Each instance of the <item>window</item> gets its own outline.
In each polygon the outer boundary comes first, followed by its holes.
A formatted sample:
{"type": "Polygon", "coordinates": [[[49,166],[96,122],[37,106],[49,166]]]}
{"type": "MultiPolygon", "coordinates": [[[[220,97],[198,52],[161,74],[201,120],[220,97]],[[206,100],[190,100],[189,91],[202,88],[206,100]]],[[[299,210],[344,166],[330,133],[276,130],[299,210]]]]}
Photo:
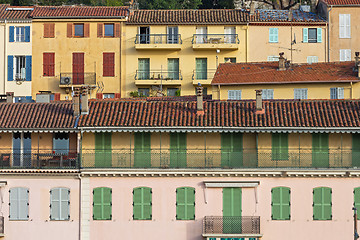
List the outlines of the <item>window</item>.
{"type": "Polygon", "coordinates": [[[242,212],[242,189],[240,188],[236,188],[226,187],[224,188],[223,189],[223,216],[224,216],[222,225],[223,233],[227,234],[231,234],[237,233],[239,232],[239,228],[242,224],[241,220],[242,212]]]}
{"type": "Polygon", "coordinates": [[[236,28],[234,27],[224,27],[224,43],[232,44],[236,43],[236,36],[237,38],[236,32],[236,28]]]}
{"type": "Polygon", "coordinates": [[[140,44],[150,44],[150,27],[148,26],[146,27],[139,27],[139,40],[140,44]]]}
{"type": "Polygon", "coordinates": [[[207,58],[196,58],[196,80],[206,80],[208,78],[207,67],[207,58]]]}
{"type": "Polygon", "coordinates": [[[167,88],[167,96],[176,96],[176,92],[180,89],[176,88],[167,88]]]}
{"type": "Polygon", "coordinates": [[[272,188],[271,193],[272,197],[272,201],[271,205],[272,209],[272,220],[290,220],[290,188],[286,187],[274,187],[276,188],[272,188]]]}
{"type": "Polygon", "coordinates": [[[43,76],[55,76],[55,53],[43,53],[43,76]]]}
{"type": "Polygon", "coordinates": [[[53,150],[55,154],[68,154],[69,152],[69,133],[59,132],[58,133],[54,133],[53,142],[53,150]]]}
{"type": "Polygon", "coordinates": [[[170,167],[175,168],[185,168],[187,165],[187,156],[186,158],[187,150],[187,137],[186,133],[170,133],[170,167]]]}
{"type": "Polygon", "coordinates": [[[13,135],[13,166],[28,167],[32,166],[31,165],[31,133],[29,132],[14,132],[13,135]]]}
{"type": "Polygon", "coordinates": [[[115,94],[113,93],[104,93],[103,95],[103,99],[110,99],[115,97],[115,94]]]}
{"type": "Polygon", "coordinates": [[[222,133],[221,136],[221,166],[224,167],[231,168],[238,167],[242,167],[243,165],[243,135],[240,133],[222,133]]]}
{"type": "Polygon", "coordinates": [[[55,36],[55,24],[53,23],[44,23],[44,38],[54,38],[55,36]]]}
{"type": "Polygon", "coordinates": [[[138,61],[138,70],[137,75],[138,73],[137,79],[139,80],[143,80],[150,79],[150,59],[148,58],[139,58],[138,61]]]}
{"type": "Polygon", "coordinates": [[[103,76],[106,77],[114,77],[115,75],[115,53],[103,53],[103,76]]]}
{"type": "Polygon", "coordinates": [[[279,56],[268,56],[267,59],[267,61],[273,62],[274,61],[279,61],[279,56]]]}
{"type": "Polygon", "coordinates": [[[201,44],[208,43],[207,27],[196,27],[195,42],[197,44],[201,44]]]}
{"type": "Polygon", "coordinates": [[[133,189],[133,220],[151,220],[152,218],[152,192],[151,188],[145,187],[139,187],[133,189]]]}
{"type": "Polygon", "coordinates": [[[241,90],[228,90],[228,100],[241,100],[241,90]]]}
{"type": "Polygon", "coordinates": [[[9,219],[12,220],[28,220],[29,216],[28,210],[29,204],[29,190],[26,188],[21,187],[17,187],[15,188],[11,188],[9,191],[9,208],[10,206],[9,215],[9,219]]]}
{"type": "Polygon", "coordinates": [[[9,42],[30,42],[30,26],[17,27],[11,26],[9,28],[9,42]]]}
{"type": "Polygon", "coordinates": [[[77,37],[84,37],[84,24],[74,24],[74,36],[77,37]]]}
{"type": "Polygon", "coordinates": [[[134,134],[134,140],[135,144],[134,149],[134,167],[142,167],[146,168],[151,166],[151,157],[150,153],[151,149],[151,137],[150,133],[145,133],[147,132],[141,133],[140,132],[134,134]]]}
{"type": "Polygon", "coordinates": [[[273,99],[274,97],[273,98],[274,94],[274,89],[263,89],[262,92],[262,99],[273,99]]]}
{"type": "Polygon", "coordinates": [[[236,58],[234,57],[226,57],[225,59],[224,57],[224,62],[227,63],[228,62],[232,63],[236,63],[236,58]]]}
{"type": "Polygon", "coordinates": [[[111,132],[104,132],[102,133],[95,133],[95,167],[111,167],[112,165],[112,136],[111,132]]]}
{"type": "Polygon", "coordinates": [[[111,220],[112,218],[112,189],[110,188],[104,187],[100,187],[98,188],[94,188],[93,191],[93,220],[111,220]]]}
{"type": "Polygon", "coordinates": [[[303,28],[303,42],[306,43],[321,43],[322,41],[322,29],[320,28],[303,28]]]}
{"type": "MultiPolygon", "coordinates": [[[[353,193],[354,195],[354,207],[358,209],[359,211],[360,207],[360,187],[356,188],[355,187],[353,193]]],[[[360,220],[360,216],[358,213],[358,218],[356,219],[360,220]]]]}
{"type": "Polygon", "coordinates": [[[351,61],[351,49],[340,49],[340,61],[351,61]]]}
{"type": "Polygon", "coordinates": [[[340,87],[336,88],[330,88],[330,99],[344,99],[344,89],[343,87],[340,87]]]}
{"type": "Polygon", "coordinates": [[[114,37],[114,24],[104,24],[104,36],[107,37],[114,37]]]}
{"type": "Polygon", "coordinates": [[[168,27],[167,30],[168,35],[167,36],[167,43],[170,44],[177,44],[179,43],[179,39],[178,28],[177,26],[170,26],[172,27],[168,27]]]}
{"type": "Polygon", "coordinates": [[[70,190],[67,188],[54,188],[50,190],[50,219],[53,220],[69,220],[70,218],[70,213],[69,209],[70,201],[70,190]]]}
{"type": "Polygon", "coordinates": [[[176,189],[176,219],[179,220],[195,220],[195,188],[189,187],[180,187],[176,189]]]}
{"type": "Polygon", "coordinates": [[[329,166],[329,135],[325,133],[313,133],[312,136],[312,167],[321,168],[328,168],[329,166]]]}
{"type": "Polygon", "coordinates": [[[285,161],[289,159],[288,152],[288,134],[286,133],[273,133],[272,136],[272,159],[277,161],[280,160],[285,160],[285,161]]]}
{"type": "Polygon", "coordinates": [[[294,91],[294,99],[307,99],[308,95],[307,97],[308,93],[308,89],[306,88],[295,88],[294,91]]]}
{"type": "Polygon", "coordinates": [[[308,56],[307,58],[307,62],[308,64],[317,63],[318,61],[318,57],[316,56],[308,56]]]}
{"type": "Polygon", "coordinates": [[[14,59],[15,60],[14,63],[15,74],[14,79],[17,80],[25,80],[26,78],[26,57],[24,56],[15,56],[14,59]]]}
{"type": "Polygon", "coordinates": [[[325,187],[320,187],[318,188],[314,188],[313,191],[313,220],[331,220],[332,218],[332,192],[331,188],[325,187]]]}
{"type": "Polygon", "coordinates": [[[339,14],[339,38],[351,38],[351,21],[350,14],[339,14]]]}
{"type": "Polygon", "coordinates": [[[179,59],[177,58],[168,58],[168,80],[179,80],[180,78],[179,63],[179,59]]]}
{"type": "Polygon", "coordinates": [[[269,28],[269,42],[272,43],[278,43],[278,28],[269,28]]]}
{"type": "Polygon", "coordinates": [[[138,90],[140,98],[141,97],[148,97],[150,96],[150,92],[149,88],[139,88],[138,90]]]}

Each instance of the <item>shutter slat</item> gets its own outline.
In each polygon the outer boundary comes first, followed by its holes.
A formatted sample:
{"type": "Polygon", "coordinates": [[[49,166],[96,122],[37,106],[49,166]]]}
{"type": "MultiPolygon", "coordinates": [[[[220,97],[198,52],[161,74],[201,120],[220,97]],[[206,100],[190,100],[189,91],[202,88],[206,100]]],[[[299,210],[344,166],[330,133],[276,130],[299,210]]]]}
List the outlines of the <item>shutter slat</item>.
{"type": "Polygon", "coordinates": [[[90,24],[88,23],[84,23],[84,37],[86,38],[90,37],[90,24]]]}
{"type": "Polygon", "coordinates": [[[103,32],[104,24],[102,23],[98,23],[97,26],[97,36],[98,38],[103,37],[103,32]]]}
{"type": "Polygon", "coordinates": [[[303,42],[306,43],[308,42],[308,28],[303,28],[303,42]]]}
{"type": "Polygon", "coordinates": [[[70,38],[74,35],[73,34],[72,32],[73,32],[72,28],[73,30],[73,24],[71,23],[67,23],[67,37],[70,38]]]}
{"type": "Polygon", "coordinates": [[[121,34],[120,29],[120,23],[116,23],[114,24],[115,32],[115,36],[116,38],[120,38],[121,34]]]}

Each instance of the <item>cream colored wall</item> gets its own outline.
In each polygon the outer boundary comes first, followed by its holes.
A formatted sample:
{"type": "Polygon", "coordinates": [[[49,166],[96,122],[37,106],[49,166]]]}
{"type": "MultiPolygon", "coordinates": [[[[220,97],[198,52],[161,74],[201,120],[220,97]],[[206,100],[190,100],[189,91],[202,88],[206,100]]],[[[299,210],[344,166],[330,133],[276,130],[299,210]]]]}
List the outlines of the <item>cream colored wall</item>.
{"type": "Polygon", "coordinates": [[[339,87],[344,87],[344,99],[356,99],[360,98],[360,83],[355,83],[351,85],[350,83],[325,83],[321,84],[315,83],[310,84],[280,84],[258,85],[253,84],[249,85],[226,85],[220,86],[220,97],[219,94],[219,86],[213,86],[213,99],[228,100],[228,90],[242,90],[241,95],[241,99],[255,99],[256,97],[255,90],[262,89],[274,89],[274,99],[294,99],[294,88],[308,88],[308,99],[330,99],[330,88],[339,87]]]}
{"type": "Polygon", "coordinates": [[[3,36],[1,37],[0,38],[0,77],[0,94],[5,94],[5,89],[6,79],[7,73],[6,75],[7,69],[6,67],[5,69],[5,63],[6,59],[5,52],[5,30],[5,25],[4,23],[0,23],[0,36],[3,36]]]}
{"type": "Polygon", "coordinates": [[[330,61],[340,61],[340,49],[351,49],[351,60],[354,60],[355,52],[360,51],[359,43],[360,37],[360,30],[358,26],[358,23],[360,19],[359,11],[359,7],[332,7],[330,14],[329,24],[330,28],[329,33],[330,31],[330,61]],[[339,38],[339,14],[350,14],[350,21],[351,19],[350,27],[351,25],[350,34],[350,38],[339,38]]]}
{"type": "MultiPolygon", "coordinates": [[[[126,73],[125,77],[126,83],[122,89],[123,97],[130,97],[130,92],[138,89],[139,88],[151,88],[151,85],[143,86],[135,86],[135,75],[138,68],[138,58],[150,58],[150,71],[154,71],[167,70],[167,58],[179,58],[179,67],[182,77],[181,86],[169,86],[171,88],[177,88],[181,87],[181,95],[195,95],[195,89],[192,78],[195,65],[196,58],[208,58],[208,69],[216,70],[216,57],[218,54],[218,63],[223,63],[225,57],[236,57],[236,62],[245,62],[246,58],[246,30],[241,26],[236,26],[236,33],[238,34],[240,42],[238,50],[221,50],[219,54],[216,53],[216,49],[206,50],[193,50],[192,45],[192,38],[196,31],[196,25],[179,25],[178,28],[182,38],[181,50],[159,50],[155,48],[152,50],[135,50],[135,42],[136,34],[138,34],[138,26],[130,25],[126,25],[125,55],[126,73]]],[[[166,34],[167,30],[167,25],[150,25],[150,34],[166,34]]],[[[208,25],[208,34],[224,34],[224,25],[208,25]]],[[[209,82],[208,89],[208,94],[211,94],[210,80],[209,82]]],[[[163,86],[166,93],[167,86],[163,86]]]]}
{"type": "Polygon", "coordinates": [[[249,25],[249,36],[248,47],[249,51],[248,62],[262,62],[267,61],[267,56],[279,56],[279,52],[284,52],[284,57],[290,60],[294,63],[307,63],[307,56],[317,56],[319,62],[326,62],[326,27],[321,25],[307,26],[253,26],[249,25]],[[322,28],[322,43],[303,43],[303,28],[322,28]],[[278,28],[278,43],[269,43],[269,28],[278,28]],[[294,34],[296,39],[296,44],[293,44],[291,49],[291,40],[294,39],[294,34]]]}
{"type": "MultiPolygon", "coordinates": [[[[52,19],[50,20],[34,20],[33,23],[33,61],[40,64],[33,64],[33,82],[32,95],[35,96],[37,92],[46,90],[61,93],[61,99],[65,99],[65,96],[71,98],[71,93],[66,93],[64,89],[59,88],[60,78],[60,73],[72,73],[72,53],[77,52],[84,52],[84,69],[85,73],[96,73],[96,79],[97,83],[103,82],[104,86],[103,93],[120,93],[121,85],[120,47],[122,38],[108,38],[104,37],[100,38],[97,37],[97,23],[116,23],[120,21],[119,19],[72,19],[56,20],[52,19]],[[86,38],[67,38],[67,23],[90,23],[90,37],[86,38]],[[43,77],[43,52],[55,52],[55,77],[43,77]],[[103,77],[103,52],[115,52],[115,77],[103,77]],[[44,38],[44,23],[55,23],[55,38],[44,38]]],[[[97,88],[90,93],[92,98],[96,97],[97,88]]],[[[124,30],[122,24],[120,29],[124,30]]]]}

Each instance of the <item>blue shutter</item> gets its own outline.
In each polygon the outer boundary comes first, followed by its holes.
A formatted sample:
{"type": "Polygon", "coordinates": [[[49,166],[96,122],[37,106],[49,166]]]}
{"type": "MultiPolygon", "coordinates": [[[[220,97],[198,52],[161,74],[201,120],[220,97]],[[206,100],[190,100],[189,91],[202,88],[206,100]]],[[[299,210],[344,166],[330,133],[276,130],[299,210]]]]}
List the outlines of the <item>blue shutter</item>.
{"type": "Polygon", "coordinates": [[[26,81],[31,81],[32,71],[32,56],[26,56],[26,81]]]}
{"type": "Polygon", "coordinates": [[[322,42],[322,28],[317,28],[317,42],[320,43],[322,42]]]}
{"type": "Polygon", "coordinates": [[[14,26],[10,26],[9,29],[9,42],[14,42],[14,26]]]}
{"type": "Polygon", "coordinates": [[[25,29],[25,42],[30,42],[30,26],[26,26],[25,29]]]}
{"type": "Polygon", "coordinates": [[[269,28],[269,42],[272,43],[277,43],[278,41],[278,28],[269,28]]]}
{"type": "Polygon", "coordinates": [[[278,40],[278,28],[274,28],[274,29],[273,35],[274,33],[273,37],[275,43],[276,42],[277,44],[278,40]]]}
{"type": "Polygon", "coordinates": [[[8,55],[8,81],[13,81],[13,57],[12,55],[8,55]]]}
{"type": "Polygon", "coordinates": [[[304,43],[308,43],[308,28],[303,28],[303,41],[304,43]]]}

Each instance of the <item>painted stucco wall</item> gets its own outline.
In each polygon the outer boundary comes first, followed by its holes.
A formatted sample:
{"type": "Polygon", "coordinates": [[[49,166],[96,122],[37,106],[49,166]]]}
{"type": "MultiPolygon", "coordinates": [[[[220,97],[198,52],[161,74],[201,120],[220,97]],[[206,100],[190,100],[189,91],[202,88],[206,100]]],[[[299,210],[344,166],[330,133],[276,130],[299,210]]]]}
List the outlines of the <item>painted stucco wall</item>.
{"type": "Polygon", "coordinates": [[[5,63],[6,59],[5,54],[5,23],[2,23],[1,21],[0,26],[0,48],[0,67],[1,71],[0,78],[0,94],[5,94],[5,84],[6,84],[5,80],[7,75],[6,74],[7,69],[5,69],[5,63]]]}

